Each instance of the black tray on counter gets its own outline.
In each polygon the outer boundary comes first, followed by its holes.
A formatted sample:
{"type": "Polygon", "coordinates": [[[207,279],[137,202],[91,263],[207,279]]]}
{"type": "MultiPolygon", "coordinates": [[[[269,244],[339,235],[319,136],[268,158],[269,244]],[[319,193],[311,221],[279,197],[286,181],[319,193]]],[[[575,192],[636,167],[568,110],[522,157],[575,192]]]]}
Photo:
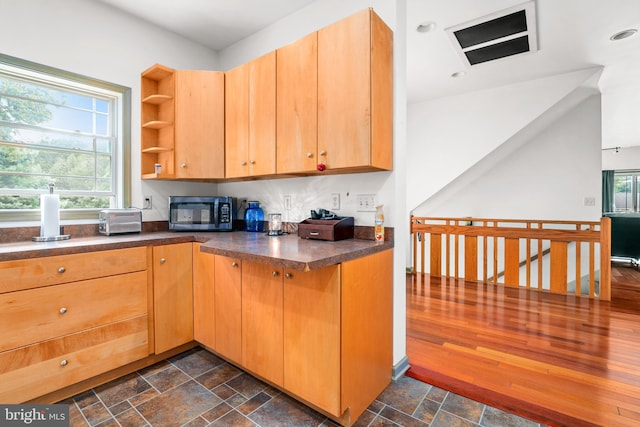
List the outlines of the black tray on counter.
{"type": "Polygon", "coordinates": [[[334,241],[354,238],[354,217],[335,217],[331,219],[306,219],[298,224],[298,236],[301,238],[334,241]]]}

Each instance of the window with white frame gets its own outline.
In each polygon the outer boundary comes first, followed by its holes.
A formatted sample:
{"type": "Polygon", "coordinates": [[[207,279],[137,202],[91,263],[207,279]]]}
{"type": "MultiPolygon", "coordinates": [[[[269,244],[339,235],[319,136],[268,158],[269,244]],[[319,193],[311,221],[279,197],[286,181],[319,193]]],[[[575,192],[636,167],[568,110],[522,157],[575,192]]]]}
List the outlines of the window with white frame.
{"type": "Polygon", "coordinates": [[[124,130],[130,128],[130,89],[90,78],[5,56],[0,55],[0,220],[33,220],[39,212],[40,195],[48,192],[49,183],[54,183],[55,192],[60,194],[61,215],[62,219],[77,218],[97,218],[97,210],[105,208],[122,207],[128,204],[129,168],[129,133],[124,130]]]}
{"type": "Polygon", "coordinates": [[[640,212],[640,171],[634,170],[626,170],[622,171],[615,171],[614,178],[614,206],[616,212],[640,212]]]}

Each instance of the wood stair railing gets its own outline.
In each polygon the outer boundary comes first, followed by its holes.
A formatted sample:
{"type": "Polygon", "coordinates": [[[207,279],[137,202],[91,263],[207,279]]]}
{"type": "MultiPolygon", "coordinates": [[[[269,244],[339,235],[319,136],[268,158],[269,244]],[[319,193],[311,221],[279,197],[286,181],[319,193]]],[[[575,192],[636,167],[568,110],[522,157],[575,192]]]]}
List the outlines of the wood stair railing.
{"type": "Polygon", "coordinates": [[[443,218],[411,216],[410,228],[412,236],[413,272],[473,281],[581,296],[610,300],[611,295],[610,284],[610,246],[611,232],[610,219],[605,217],[598,222],[467,218],[443,218]]]}

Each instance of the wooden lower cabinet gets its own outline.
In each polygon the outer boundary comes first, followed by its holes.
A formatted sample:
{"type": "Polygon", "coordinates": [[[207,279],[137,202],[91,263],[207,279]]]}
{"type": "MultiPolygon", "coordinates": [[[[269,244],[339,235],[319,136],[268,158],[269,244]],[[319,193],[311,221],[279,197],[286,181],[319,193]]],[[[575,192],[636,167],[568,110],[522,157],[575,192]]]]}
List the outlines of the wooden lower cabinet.
{"type": "Polygon", "coordinates": [[[193,340],[193,297],[192,274],[192,243],[181,243],[153,247],[154,321],[155,353],[159,354],[189,342],[193,340]]]}
{"type": "Polygon", "coordinates": [[[260,373],[262,377],[276,385],[283,386],[283,269],[266,264],[244,261],[242,267],[242,365],[252,372],[260,373]]]}
{"type": "Polygon", "coordinates": [[[216,344],[213,349],[226,358],[241,365],[242,359],[242,343],[241,286],[241,274],[242,262],[238,259],[215,255],[214,294],[215,330],[216,344]]]}
{"type": "Polygon", "coordinates": [[[200,251],[201,243],[193,243],[193,281],[194,339],[206,347],[214,349],[216,345],[215,335],[214,284],[214,275],[215,269],[214,256],[200,251]]]}
{"type": "Polygon", "coordinates": [[[340,386],[340,341],[341,331],[340,312],[341,284],[340,277],[341,265],[335,265],[311,272],[290,271],[286,272],[284,299],[284,388],[308,402],[336,416],[341,416],[340,386]]]}
{"type": "MultiPolygon", "coordinates": [[[[204,255],[213,259],[213,322],[203,320],[212,315],[203,311],[212,304],[195,301],[195,307],[200,307],[202,317],[194,322],[214,329],[215,341],[212,345],[202,342],[207,347],[241,367],[323,412],[344,425],[351,425],[392,380],[392,271],[393,253],[391,249],[357,259],[307,272],[290,270],[272,265],[214,255],[204,255]]],[[[195,295],[210,295],[210,290],[195,295]]]]}
{"type": "Polygon", "coordinates": [[[149,328],[147,248],[134,248],[5,262],[0,263],[0,276],[16,279],[0,286],[0,398],[1,403],[20,403],[32,400],[149,356],[149,328]]]}
{"type": "Polygon", "coordinates": [[[143,315],[127,320],[103,326],[0,353],[0,403],[20,403],[63,388],[143,358],[148,355],[148,337],[147,316],[143,315]]]}

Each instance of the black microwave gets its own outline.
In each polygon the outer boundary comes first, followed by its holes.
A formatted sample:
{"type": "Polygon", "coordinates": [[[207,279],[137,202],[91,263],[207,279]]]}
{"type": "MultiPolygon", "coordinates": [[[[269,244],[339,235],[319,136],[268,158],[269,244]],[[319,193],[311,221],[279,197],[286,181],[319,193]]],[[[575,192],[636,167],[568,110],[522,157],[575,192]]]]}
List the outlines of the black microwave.
{"type": "Polygon", "coordinates": [[[232,231],[234,218],[236,213],[236,198],[225,196],[169,196],[169,230],[182,231],[232,231]]]}

